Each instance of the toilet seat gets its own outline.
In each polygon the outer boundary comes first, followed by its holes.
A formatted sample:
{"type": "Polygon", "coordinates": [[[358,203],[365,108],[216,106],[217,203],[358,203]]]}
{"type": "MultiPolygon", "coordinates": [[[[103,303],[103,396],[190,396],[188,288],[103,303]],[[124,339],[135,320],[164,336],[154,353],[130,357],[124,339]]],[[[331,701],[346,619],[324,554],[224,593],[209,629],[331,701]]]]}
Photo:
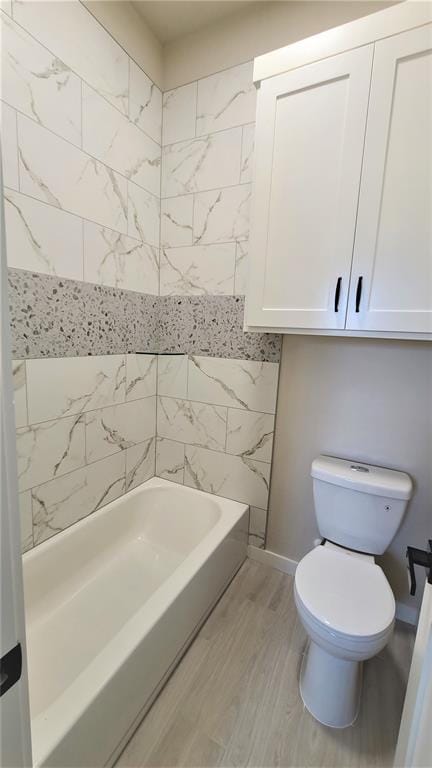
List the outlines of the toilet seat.
{"type": "Polygon", "coordinates": [[[353,641],[367,642],[368,638],[375,641],[381,636],[385,636],[393,623],[395,615],[395,600],[389,584],[382,570],[370,557],[351,552],[340,547],[323,545],[317,547],[306,555],[297,566],[295,577],[295,588],[296,594],[313,623],[324,625],[334,636],[345,637],[353,641]]]}

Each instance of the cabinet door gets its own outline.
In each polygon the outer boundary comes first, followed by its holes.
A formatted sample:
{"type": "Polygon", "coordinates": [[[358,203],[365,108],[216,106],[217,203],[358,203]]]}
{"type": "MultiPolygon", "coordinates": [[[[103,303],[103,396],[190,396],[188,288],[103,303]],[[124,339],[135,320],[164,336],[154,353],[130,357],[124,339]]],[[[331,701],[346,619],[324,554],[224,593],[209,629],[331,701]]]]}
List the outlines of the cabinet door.
{"type": "Polygon", "coordinates": [[[246,321],[248,325],[293,328],[344,328],[354,237],[372,62],[373,44],[263,81],[259,90],[257,114],[254,187],[251,222],[251,271],[247,298],[246,321]],[[339,287],[339,301],[335,300],[339,287]]]}
{"type": "Polygon", "coordinates": [[[432,24],[388,38],[376,44],[367,127],[347,325],[351,329],[403,332],[432,332],[432,24]]]}

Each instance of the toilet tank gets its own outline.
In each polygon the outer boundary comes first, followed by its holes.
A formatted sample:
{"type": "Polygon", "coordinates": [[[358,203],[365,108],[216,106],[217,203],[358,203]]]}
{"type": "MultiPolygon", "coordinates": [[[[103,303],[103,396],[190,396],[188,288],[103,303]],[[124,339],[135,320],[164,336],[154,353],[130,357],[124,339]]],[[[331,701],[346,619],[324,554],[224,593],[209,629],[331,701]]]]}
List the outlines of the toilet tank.
{"type": "Polygon", "coordinates": [[[344,547],[372,554],[381,554],[388,548],[398,529],[412,494],[412,480],[406,473],[357,462],[321,455],[313,461],[311,470],[316,517],[320,533],[325,538],[344,547]]]}

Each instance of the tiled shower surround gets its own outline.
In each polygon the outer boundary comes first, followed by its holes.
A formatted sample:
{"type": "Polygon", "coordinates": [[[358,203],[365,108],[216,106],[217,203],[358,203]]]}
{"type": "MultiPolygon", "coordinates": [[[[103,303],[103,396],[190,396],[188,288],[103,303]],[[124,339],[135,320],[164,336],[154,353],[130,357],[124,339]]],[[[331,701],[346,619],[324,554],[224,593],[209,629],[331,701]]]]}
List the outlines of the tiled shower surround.
{"type": "Polygon", "coordinates": [[[250,504],[251,510],[250,542],[260,546],[264,543],[281,338],[273,335],[243,333],[255,102],[251,63],[246,63],[163,94],[78,0],[65,3],[37,3],[15,0],[0,10],[2,45],[2,140],[17,427],[17,441],[23,550],[37,544],[156,474],[165,478],[250,504]]]}

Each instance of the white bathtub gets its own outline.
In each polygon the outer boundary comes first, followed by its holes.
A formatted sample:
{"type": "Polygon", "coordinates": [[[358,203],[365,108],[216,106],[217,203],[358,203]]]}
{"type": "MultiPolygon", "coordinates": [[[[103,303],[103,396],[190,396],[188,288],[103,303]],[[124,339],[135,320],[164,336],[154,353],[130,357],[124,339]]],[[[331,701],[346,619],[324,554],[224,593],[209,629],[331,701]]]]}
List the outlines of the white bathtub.
{"type": "Polygon", "coordinates": [[[154,478],[24,555],[24,569],[30,697],[34,764],[38,766],[81,766],[90,767],[112,765],[135,727],[143,716],[200,625],[246,557],[248,517],[248,506],[154,478]]]}

